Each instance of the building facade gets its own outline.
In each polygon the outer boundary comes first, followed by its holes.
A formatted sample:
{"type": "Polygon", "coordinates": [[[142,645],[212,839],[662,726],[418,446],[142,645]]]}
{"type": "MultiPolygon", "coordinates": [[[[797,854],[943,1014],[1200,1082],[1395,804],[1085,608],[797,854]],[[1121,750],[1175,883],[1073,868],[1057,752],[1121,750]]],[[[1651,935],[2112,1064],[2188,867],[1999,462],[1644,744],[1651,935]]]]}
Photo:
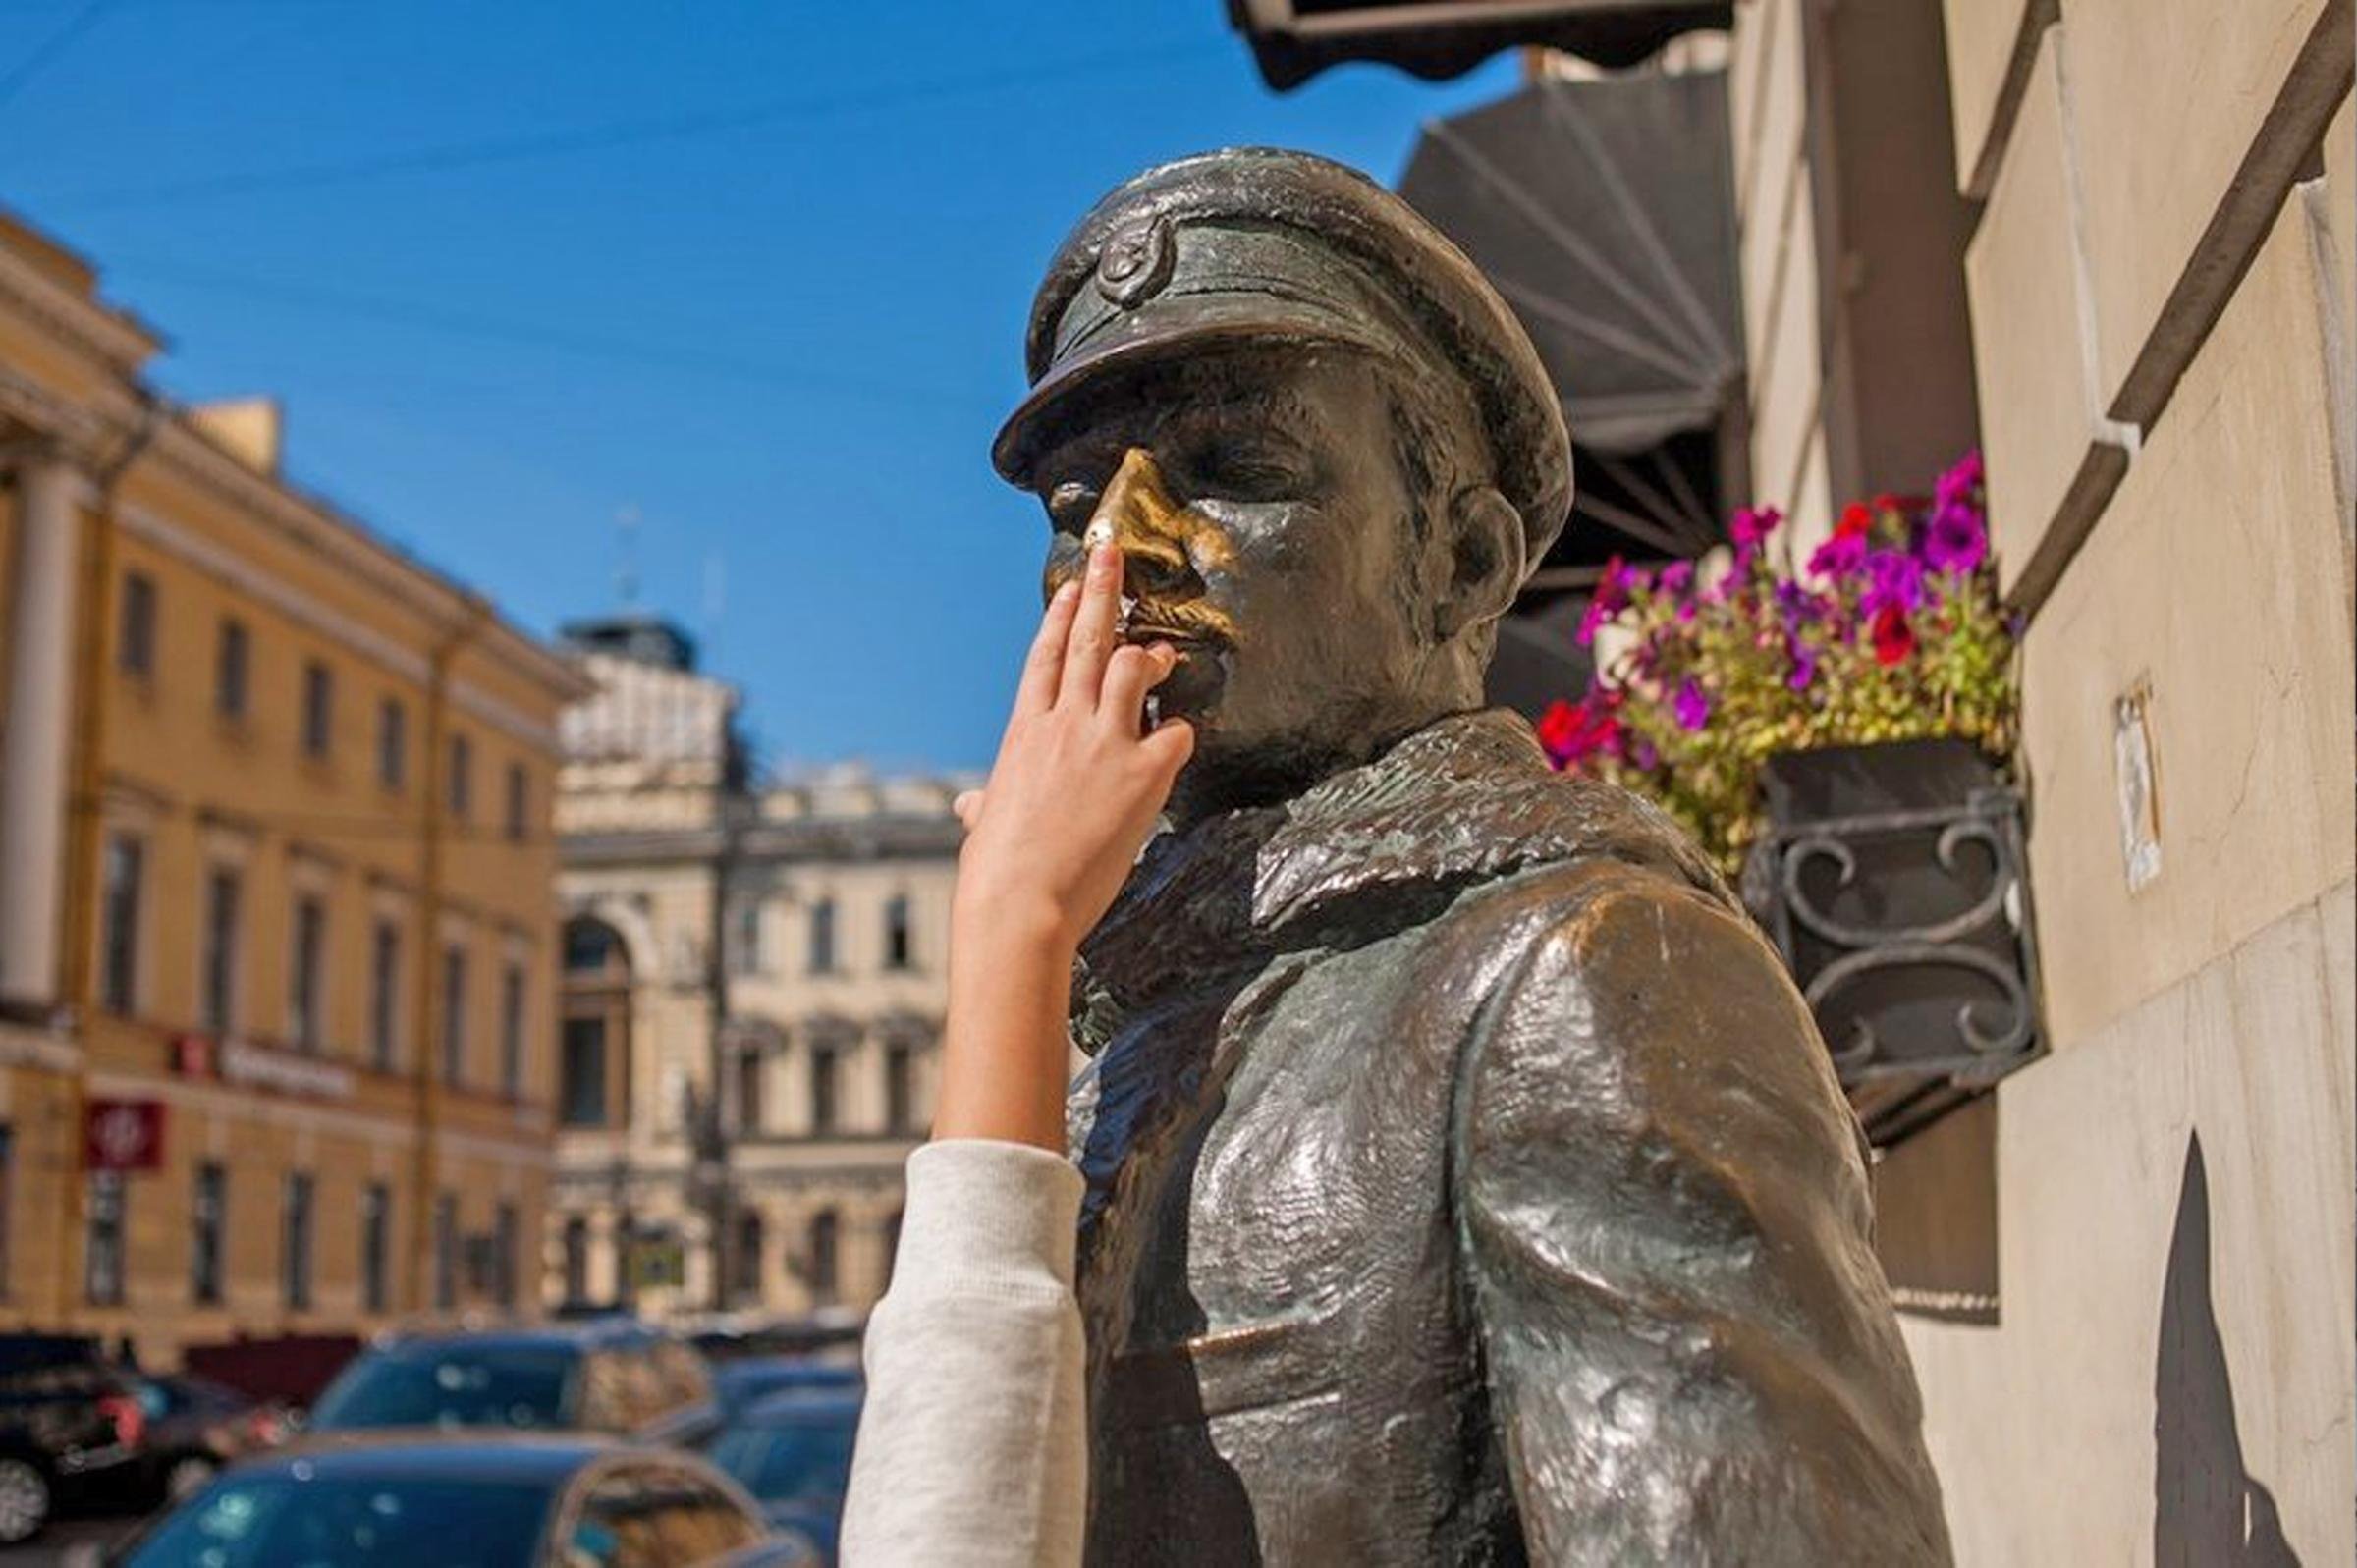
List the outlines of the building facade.
{"type": "Polygon", "coordinates": [[[1822,540],[1843,501],[1915,491],[1969,446],[1982,446],[2002,588],[2021,619],[2022,747],[2048,1053],[1978,1103],[1889,1152],[1877,1174],[1884,1234],[1961,1563],[2349,1561],[2357,1466],[2353,1040],[2352,458],[2352,33],[2347,0],[1949,0],[1944,8],[1757,0],[1737,7],[1730,71],[1756,490],[1793,514],[1795,551],[1822,540]]]}
{"type": "Polygon", "coordinates": [[[550,1153],[557,926],[552,810],[561,706],[580,690],[572,667],[499,618],[489,604],[279,477],[273,407],[173,407],[141,378],[157,338],[98,296],[93,269],[35,232],[0,217],[0,1323],[127,1337],[147,1360],[239,1334],[364,1332],[398,1318],[528,1301],[550,1153]]]}
{"type": "Polygon", "coordinates": [[[559,799],[567,913],[556,1190],[549,1216],[544,1299],[551,1308],[625,1303],[658,1316],[725,1308],[795,1317],[829,1308],[861,1313],[883,1292],[898,1229],[904,1162],[930,1123],[945,992],[950,894],[959,832],[949,808],[958,780],[878,780],[849,768],[783,784],[747,784],[734,735],[735,692],[695,670],[687,640],[669,629],[625,620],[576,628],[576,647],[600,694],[567,714],[568,760],[559,799]]]}

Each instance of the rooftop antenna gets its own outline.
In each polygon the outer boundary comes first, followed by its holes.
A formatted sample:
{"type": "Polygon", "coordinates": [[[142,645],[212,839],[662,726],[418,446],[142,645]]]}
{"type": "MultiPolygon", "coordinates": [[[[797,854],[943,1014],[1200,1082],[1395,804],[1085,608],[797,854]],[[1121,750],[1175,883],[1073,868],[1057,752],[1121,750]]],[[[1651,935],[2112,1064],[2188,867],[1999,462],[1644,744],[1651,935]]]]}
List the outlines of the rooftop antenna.
{"type": "Polygon", "coordinates": [[[626,503],[617,512],[615,520],[618,548],[618,563],[615,574],[615,585],[621,607],[627,611],[635,607],[639,589],[639,580],[636,562],[636,544],[641,519],[639,509],[634,503],[626,503]]]}

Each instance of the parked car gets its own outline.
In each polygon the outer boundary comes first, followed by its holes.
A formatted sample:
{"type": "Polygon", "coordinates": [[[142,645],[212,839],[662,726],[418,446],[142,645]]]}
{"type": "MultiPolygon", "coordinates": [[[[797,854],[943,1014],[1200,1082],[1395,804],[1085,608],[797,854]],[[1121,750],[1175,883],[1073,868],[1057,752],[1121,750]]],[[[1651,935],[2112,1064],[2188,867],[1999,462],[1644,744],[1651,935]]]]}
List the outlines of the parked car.
{"type": "Polygon", "coordinates": [[[724,1565],[728,1568],[814,1568],[818,1560],[809,1541],[769,1532],[751,1498],[713,1466],[686,1453],[655,1450],[586,1433],[473,1433],[456,1438],[411,1433],[346,1434],[311,1438],[237,1463],[113,1554],[118,1568],[275,1568],[279,1565],[433,1565],[437,1568],[671,1568],[675,1565],[724,1565]]]}
{"type": "Polygon", "coordinates": [[[94,1339],[53,1334],[0,1333],[0,1544],[15,1544],[36,1536],[61,1498],[137,1478],[147,1418],[131,1379],[103,1355],[94,1339]]]}
{"type": "Polygon", "coordinates": [[[858,1388],[801,1389],[773,1394],[742,1408],[704,1445],[707,1456],[756,1499],[772,1525],[808,1536],[831,1565],[834,1559],[862,1400],[858,1388]]]}
{"type": "Polygon", "coordinates": [[[725,1411],[736,1412],[773,1394],[791,1391],[855,1393],[864,1385],[861,1370],[858,1365],[817,1360],[801,1356],[748,1358],[715,1363],[711,1373],[715,1398],[725,1411]]]}
{"type": "Polygon", "coordinates": [[[147,1421],[138,1458],[147,1488],[137,1499],[141,1505],[185,1496],[201,1487],[228,1461],[282,1442],[292,1430],[291,1411],[274,1401],[261,1401],[209,1379],[192,1375],[138,1375],[131,1380],[147,1421]]]}
{"type": "Polygon", "coordinates": [[[321,1433],[392,1428],[580,1429],[658,1442],[692,1443],[716,1428],[721,1418],[704,1361],[688,1344],[633,1321],[606,1319],[512,1329],[429,1332],[396,1336],[362,1353],[330,1384],[310,1413],[308,1428],[321,1433]]]}

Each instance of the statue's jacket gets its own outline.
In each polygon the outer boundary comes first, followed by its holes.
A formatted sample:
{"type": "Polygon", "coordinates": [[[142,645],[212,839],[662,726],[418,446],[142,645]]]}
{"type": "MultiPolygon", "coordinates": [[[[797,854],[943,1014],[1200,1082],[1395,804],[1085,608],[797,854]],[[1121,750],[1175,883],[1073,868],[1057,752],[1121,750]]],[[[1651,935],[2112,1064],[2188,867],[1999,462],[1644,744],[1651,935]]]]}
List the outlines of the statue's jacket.
{"type": "Polygon", "coordinates": [[[1921,1440],[1919,1397],[1872,1244],[1864,1149],[1805,1004],[1710,867],[1665,817],[1618,789],[1552,775],[1520,719],[1490,712],[1447,719],[1284,804],[1216,816],[1157,840],[1081,954],[1074,1030],[1093,1057],[1071,1094],[1072,1142],[1086,1180],[1076,1278],[1088,1342],[1092,1564],[1745,1563],[1905,1565],[1948,1560],[1938,1488],[1921,1440]]]}

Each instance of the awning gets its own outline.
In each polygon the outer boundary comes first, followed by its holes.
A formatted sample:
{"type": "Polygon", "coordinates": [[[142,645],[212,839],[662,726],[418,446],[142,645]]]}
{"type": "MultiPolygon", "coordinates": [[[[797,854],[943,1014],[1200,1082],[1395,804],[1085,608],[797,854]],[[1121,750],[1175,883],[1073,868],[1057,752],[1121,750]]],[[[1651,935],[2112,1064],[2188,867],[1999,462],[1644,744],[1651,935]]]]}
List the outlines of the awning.
{"type": "Polygon", "coordinates": [[[1434,81],[1459,76],[1504,49],[1526,46],[1555,48],[1616,70],[1639,62],[1684,31],[1731,27],[1733,0],[1227,0],[1231,26],[1247,37],[1264,80],[1276,90],[1288,90],[1333,65],[1354,61],[1382,62],[1434,81]]]}
{"type": "Polygon", "coordinates": [[[1726,416],[1741,406],[1744,365],[1725,73],[1714,71],[1538,82],[1484,108],[1427,125],[1400,183],[1400,193],[1460,245],[1493,281],[1529,330],[1562,399],[1580,463],[1573,534],[1595,537],[1598,522],[1628,538],[1634,555],[1692,556],[1718,540],[1726,416]]]}

